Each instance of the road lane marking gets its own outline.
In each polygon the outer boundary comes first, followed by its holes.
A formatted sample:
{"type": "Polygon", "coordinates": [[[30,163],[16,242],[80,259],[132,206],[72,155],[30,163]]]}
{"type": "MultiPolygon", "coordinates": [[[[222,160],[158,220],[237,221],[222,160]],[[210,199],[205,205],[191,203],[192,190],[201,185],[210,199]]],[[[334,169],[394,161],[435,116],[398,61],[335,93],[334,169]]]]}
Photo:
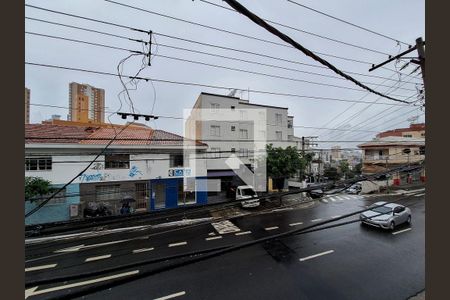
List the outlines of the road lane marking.
{"type": "Polygon", "coordinates": [[[188,244],[187,243],[185,240],[184,242],[172,243],[167,246],[169,247],[173,247],[180,246],[188,244]]]}
{"type": "Polygon", "coordinates": [[[317,222],[322,220],[322,218],[317,218],[319,219],[314,219],[310,221],[312,222],[317,222]]]}
{"type": "Polygon", "coordinates": [[[222,239],[222,236],[214,236],[212,237],[208,237],[204,239],[208,241],[210,240],[221,239],[222,239]]]}
{"type": "Polygon", "coordinates": [[[272,227],[266,227],[265,230],[268,231],[274,230],[280,228],[278,226],[274,226],[272,227]]]}
{"type": "Polygon", "coordinates": [[[47,289],[39,290],[35,290],[39,287],[34,287],[29,289],[25,291],[25,297],[33,296],[66,289],[82,286],[100,282],[118,278],[137,274],[139,273],[139,270],[135,270],[129,272],[121,273],[113,275],[89,280],[70,284],[53,287],[47,289]]]}
{"type": "Polygon", "coordinates": [[[251,231],[243,231],[245,232],[240,232],[234,234],[236,235],[242,235],[251,234],[251,231]]]}
{"type": "Polygon", "coordinates": [[[335,219],[333,218],[337,218],[341,217],[341,215],[338,215],[330,217],[332,218],[335,219]]]}
{"type": "Polygon", "coordinates": [[[152,247],[150,248],[145,248],[137,249],[133,250],[133,253],[140,253],[154,250],[154,248],[152,247]]]}
{"type": "Polygon", "coordinates": [[[299,261],[304,261],[314,258],[328,254],[330,254],[334,252],[334,250],[331,250],[323,252],[317,254],[302,258],[299,259],[299,261]]]}
{"type": "Polygon", "coordinates": [[[292,223],[288,225],[290,226],[296,226],[301,225],[304,223],[302,222],[295,222],[297,223],[292,223]]]}
{"type": "Polygon", "coordinates": [[[104,255],[92,257],[87,258],[85,261],[86,262],[96,261],[99,260],[106,259],[111,257],[111,254],[107,254],[109,255],[104,255]]]}
{"type": "Polygon", "coordinates": [[[47,265],[36,266],[34,267],[25,268],[25,272],[29,272],[34,271],[46,269],[53,268],[57,266],[57,264],[49,264],[47,265]]]}
{"type": "Polygon", "coordinates": [[[181,292],[176,293],[165,296],[158,298],[153,299],[155,300],[165,300],[170,299],[181,296],[185,295],[186,293],[185,291],[181,291],[181,292]]]}
{"type": "Polygon", "coordinates": [[[396,231],[391,233],[394,235],[401,233],[406,232],[411,230],[411,228],[407,228],[407,229],[396,231]]]}
{"type": "Polygon", "coordinates": [[[328,200],[326,199],[322,199],[323,202],[328,203],[328,200]]]}
{"type": "Polygon", "coordinates": [[[333,202],[334,202],[338,201],[334,198],[331,198],[329,199],[333,202]]]}
{"type": "Polygon", "coordinates": [[[272,212],[278,212],[282,211],[293,210],[293,207],[289,207],[285,208],[273,209],[272,212]]]}
{"type": "Polygon", "coordinates": [[[419,197],[425,195],[425,193],[421,193],[421,194],[414,195],[415,197],[419,197]]]}

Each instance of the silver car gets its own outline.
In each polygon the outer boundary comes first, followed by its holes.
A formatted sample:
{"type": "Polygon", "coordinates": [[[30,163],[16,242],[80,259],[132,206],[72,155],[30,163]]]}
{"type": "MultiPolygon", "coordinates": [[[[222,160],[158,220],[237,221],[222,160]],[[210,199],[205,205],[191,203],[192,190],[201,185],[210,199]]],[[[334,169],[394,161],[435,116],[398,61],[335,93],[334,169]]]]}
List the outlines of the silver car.
{"type": "Polygon", "coordinates": [[[396,226],[406,222],[406,223],[411,224],[411,210],[403,205],[381,201],[375,203],[370,207],[371,209],[364,212],[360,214],[360,220],[363,224],[367,224],[372,226],[393,230],[396,226]]]}

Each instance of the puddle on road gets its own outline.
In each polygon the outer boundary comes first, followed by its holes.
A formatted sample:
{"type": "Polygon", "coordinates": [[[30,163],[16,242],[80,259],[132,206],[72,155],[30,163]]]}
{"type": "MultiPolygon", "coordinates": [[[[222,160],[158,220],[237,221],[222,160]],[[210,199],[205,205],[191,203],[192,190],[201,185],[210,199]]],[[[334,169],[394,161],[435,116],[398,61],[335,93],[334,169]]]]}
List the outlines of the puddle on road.
{"type": "Polygon", "coordinates": [[[273,241],[269,241],[265,242],[262,246],[270,256],[276,261],[280,263],[287,264],[289,264],[296,261],[296,259],[297,255],[295,251],[287,246],[282,242],[278,240],[271,240],[273,241]]]}

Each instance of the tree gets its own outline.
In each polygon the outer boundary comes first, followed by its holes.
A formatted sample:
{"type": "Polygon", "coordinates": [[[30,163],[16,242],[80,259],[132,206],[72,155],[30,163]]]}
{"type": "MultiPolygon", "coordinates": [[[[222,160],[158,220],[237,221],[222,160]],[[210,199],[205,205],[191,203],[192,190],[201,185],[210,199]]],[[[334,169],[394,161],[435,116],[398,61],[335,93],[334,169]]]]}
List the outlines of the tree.
{"type": "Polygon", "coordinates": [[[324,177],[326,177],[331,180],[335,181],[339,179],[340,178],[340,174],[339,176],[337,168],[333,167],[328,167],[324,169],[324,177]]]}
{"type": "Polygon", "coordinates": [[[41,196],[46,195],[54,191],[54,188],[51,187],[51,182],[42,178],[38,177],[30,177],[26,176],[25,179],[25,199],[28,200],[33,201],[37,196],[41,196]]]}
{"type": "Polygon", "coordinates": [[[362,163],[358,163],[357,165],[356,163],[354,170],[355,174],[361,174],[362,172],[362,163]]]}
{"type": "Polygon", "coordinates": [[[277,188],[281,189],[285,179],[291,177],[296,174],[300,170],[304,170],[306,164],[305,160],[301,157],[296,148],[289,146],[284,149],[280,147],[274,148],[272,144],[266,146],[267,158],[266,162],[267,168],[267,175],[271,177],[274,181],[277,188]]]}

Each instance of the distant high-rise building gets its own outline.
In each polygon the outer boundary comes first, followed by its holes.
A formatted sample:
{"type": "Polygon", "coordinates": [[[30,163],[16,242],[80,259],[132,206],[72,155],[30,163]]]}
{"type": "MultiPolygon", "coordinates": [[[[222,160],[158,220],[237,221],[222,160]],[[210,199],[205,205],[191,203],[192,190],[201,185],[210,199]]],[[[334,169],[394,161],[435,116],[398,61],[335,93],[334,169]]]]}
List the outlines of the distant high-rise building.
{"type": "Polygon", "coordinates": [[[29,89],[25,87],[25,124],[29,124],[30,122],[30,89],[29,89]]]}
{"type": "Polygon", "coordinates": [[[87,84],[81,84],[73,82],[69,84],[69,111],[68,120],[76,122],[81,122],[90,123],[92,122],[103,123],[104,121],[105,93],[104,89],[96,88],[87,84]]]}

